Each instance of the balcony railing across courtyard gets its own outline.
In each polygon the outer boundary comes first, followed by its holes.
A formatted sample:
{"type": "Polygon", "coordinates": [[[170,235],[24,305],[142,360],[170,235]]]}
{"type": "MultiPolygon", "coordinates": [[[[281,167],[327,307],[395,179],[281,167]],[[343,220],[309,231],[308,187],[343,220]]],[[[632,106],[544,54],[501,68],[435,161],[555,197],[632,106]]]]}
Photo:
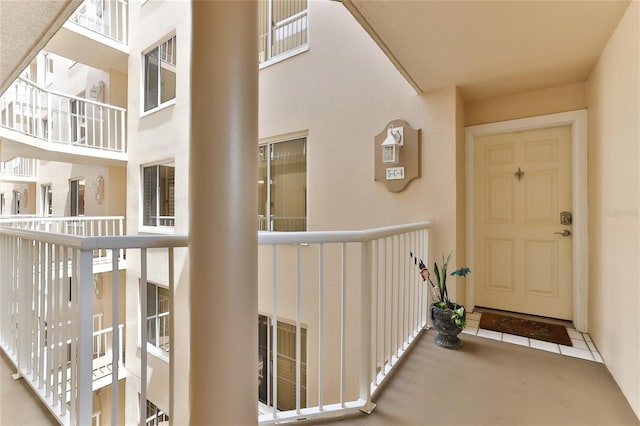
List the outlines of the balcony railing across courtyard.
{"type": "Polygon", "coordinates": [[[17,157],[7,161],[0,163],[0,178],[7,179],[19,178],[28,179],[35,179],[36,175],[36,160],[34,159],[21,157],[17,157]]]}
{"type": "MultiPolygon", "coordinates": [[[[268,381],[258,420],[262,424],[338,415],[359,410],[370,412],[374,407],[372,400],[427,323],[428,295],[419,276],[414,258],[428,259],[429,222],[411,224],[359,231],[315,232],[268,232],[258,234],[259,306],[261,316],[271,318],[267,321],[270,337],[267,347],[280,348],[279,338],[290,347],[288,378],[281,382],[280,358],[275,362],[268,351],[266,362],[273,370],[261,376],[268,381]],[[287,399],[290,403],[286,407],[280,402],[287,399]]],[[[0,228],[0,346],[16,365],[17,370],[36,391],[63,425],[90,424],[92,412],[92,367],[96,346],[107,347],[102,334],[93,331],[94,250],[112,250],[111,282],[103,282],[104,290],[112,293],[112,323],[103,325],[108,330],[118,330],[120,275],[116,273],[121,250],[140,259],[140,287],[147,288],[148,252],[153,253],[154,263],[166,252],[169,292],[173,291],[176,272],[174,250],[188,247],[188,236],[80,236],[20,228],[3,224],[0,228]],[[51,384],[42,378],[41,371],[47,371],[35,353],[44,343],[60,348],[52,360],[54,366],[65,360],[69,341],[69,369],[62,369],[70,378],[63,377],[51,384]],[[46,324],[70,324],[45,334],[46,324]]],[[[141,345],[139,357],[127,357],[127,364],[140,362],[140,412],[146,412],[148,347],[141,345]]],[[[109,332],[110,361],[117,366],[122,360],[123,335],[109,332]]],[[[119,386],[111,386],[113,425],[123,407],[119,405],[119,386]]],[[[140,318],[147,318],[147,291],[140,291],[140,318]]],[[[147,323],[138,324],[140,341],[147,341],[147,323]]],[[[122,378],[116,367],[111,372],[111,384],[122,378]]]]}
{"type": "Polygon", "coordinates": [[[20,76],[0,98],[0,126],[51,143],[122,153],[126,153],[126,109],[70,95],[49,91],[20,76]]]}
{"type": "Polygon", "coordinates": [[[127,45],[128,11],[127,0],[85,0],[76,10],[69,19],[69,21],[79,25],[123,44],[127,45]]]}
{"type": "MultiPolygon", "coordinates": [[[[0,225],[23,229],[39,231],[43,232],[79,236],[95,237],[108,236],[124,236],[124,216],[70,216],[66,217],[54,216],[43,217],[41,216],[31,216],[27,217],[15,216],[6,218],[0,218],[0,225]]],[[[103,261],[111,261],[111,250],[101,249],[96,249],[93,254],[94,260],[99,259],[103,261]]],[[[118,252],[118,255],[121,260],[125,258],[123,249],[118,252]]]]}

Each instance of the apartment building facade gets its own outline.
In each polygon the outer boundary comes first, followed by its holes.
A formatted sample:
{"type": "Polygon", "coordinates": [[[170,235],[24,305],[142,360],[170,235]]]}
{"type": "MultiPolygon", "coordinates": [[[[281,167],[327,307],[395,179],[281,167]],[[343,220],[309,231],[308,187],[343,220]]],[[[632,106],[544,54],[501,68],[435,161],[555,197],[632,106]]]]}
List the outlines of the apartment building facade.
{"type": "MultiPolygon", "coordinates": [[[[584,109],[589,109],[589,211],[590,255],[609,259],[608,248],[619,245],[605,234],[620,225],[607,206],[628,205],[603,188],[618,180],[611,165],[621,159],[605,147],[607,140],[620,133],[615,151],[637,152],[638,131],[632,119],[613,130],[620,109],[632,111],[639,96],[622,97],[625,90],[611,80],[610,73],[623,72],[622,56],[638,58],[637,31],[640,15],[637,4],[630,5],[587,81],[491,99],[466,100],[460,87],[450,86],[418,94],[354,15],[352,2],[276,0],[260,2],[258,34],[259,83],[257,161],[257,229],[264,231],[304,231],[357,230],[428,220],[434,223],[427,240],[431,259],[454,248],[455,265],[473,261],[468,238],[467,164],[464,126],[584,109]],[[378,136],[396,119],[419,131],[419,176],[402,191],[392,192],[374,178],[378,136]]],[[[57,135],[82,148],[83,140],[97,145],[97,122],[125,137],[126,150],[108,149],[90,155],[74,150],[53,154],[29,143],[22,145],[25,158],[37,158],[34,173],[27,177],[4,178],[0,184],[3,215],[124,217],[120,231],[129,236],[174,236],[192,233],[191,197],[206,198],[214,206],[221,190],[210,182],[194,187],[190,158],[193,115],[210,117],[223,114],[212,97],[211,110],[194,110],[192,68],[206,66],[212,80],[219,79],[216,58],[197,58],[202,52],[192,45],[194,23],[191,2],[128,1],[126,26],[115,21],[121,2],[88,1],[83,10],[92,26],[99,22],[126,35],[126,42],[116,46],[93,35],[76,38],[72,24],[34,60],[24,76],[46,92],[66,94],[63,129],[42,116],[35,124],[42,140],[57,135]],[[126,120],[116,124],[96,115],[96,103],[126,110],[126,120]],[[111,50],[97,58],[98,46],[107,44],[111,50]]],[[[258,246],[257,261],[258,285],[256,327],[259,413],[268,415],[276,379],[278,409],[285,411],[358,400],[362,388],[358,376],[322,375],[321,371],[361,369],[360,351],[362,288],[342,286],[343,276],[358,284],[365,274],[356,259],[346,270],[311,266],[320,255],[333,260],[365,258],[357,247],[342,248],[299,245],[282,247],[274,260],[271,244],[258,246]],[[326,282],[325,305],[318,304],[320,282],[326,282]],[[352,325],[335,335],[326,335],[343,321],[352,325]],[[274,296],[273,275],[280,279],[274,296]]],[[[105,324],[112,323],[113,294],[120,300],[119,321],[123,325],[124,371],[118,383],[117,424],[139,424],[143,407],[148,424],[186,423],[190,416],[190,381],[197,372],[190,368],[190,360],[205,336],[192,335],[190,260],[186,247],[169,253],[158,249],[127,251],[126,267],[118,270],[119,291],[113,293],[113,271],[94,273],[93,312],[105,324]]],[[[588,329],[633,408],[638,413],[640,371],[631,360],[638,356],[638,341],[623,351],[614,350],[616,332],[608,320],[604,295],[614,288],[634,306],[633,272],[620,275],[617,285],[605,281],[605,261],[589,264],[588,329]]],[[[94,391],[92,407],[96,424],[112,423],[113,392],[110,384],[94,391]]],[[[461,280],[454,285],[456,299],[473,304],[473,295],[461,280]]],[[[390,291],[391,302],[377,301],[384,309],[412,292],[403,288],[390,291]]],[[[637,220],[631,225],[634,236],[622,244],[637,255],[637,220]]],[[[3,136],[2,157],[22,147],[3,136]]],[[[230,169],[221,185],[230,188],[239,171],[230,169]]],[[[393,326],[382,326],[382,341],[393,340],[393,326]]],[[[211,138],[212,152],[227,142],[211,138]]],[[[215,285],[217,271],[211,270],[210,285],[215,285]]],[[[638,74],[628,78],[637,89],[638,74]]],[[[385,352],[376,368],[384,370],[385,352]]],[[[213,208],[209,220],[219,220],[213,208]]]]}

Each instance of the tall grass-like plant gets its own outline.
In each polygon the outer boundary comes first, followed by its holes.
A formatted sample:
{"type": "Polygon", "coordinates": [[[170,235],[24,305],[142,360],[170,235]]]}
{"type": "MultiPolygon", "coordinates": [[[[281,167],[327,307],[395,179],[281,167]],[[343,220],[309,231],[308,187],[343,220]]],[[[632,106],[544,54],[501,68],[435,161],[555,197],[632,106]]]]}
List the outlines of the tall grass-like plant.
{"type": "Polygon", "coordinates": [[[428,283],[429,288],[432,295],[433,303],[438,308],[451,311],[451,317],[459,328],[463,329],[466,325],[465,312],[465,307],[453,302],[449,299],[447,287],[447,275],[464,277],[471,272],[469,268],[465,267],[457,269],[449,274],[447,272],[449,264],[453,251],[451,251],[446,259],[442,255],[442,262],[440,266],[435,261],[433,267],[433,272],[435,276],[435,283],[431,278],[430,272],[421,259],[417,259],[421,277],[423,281],[428,283]]]}

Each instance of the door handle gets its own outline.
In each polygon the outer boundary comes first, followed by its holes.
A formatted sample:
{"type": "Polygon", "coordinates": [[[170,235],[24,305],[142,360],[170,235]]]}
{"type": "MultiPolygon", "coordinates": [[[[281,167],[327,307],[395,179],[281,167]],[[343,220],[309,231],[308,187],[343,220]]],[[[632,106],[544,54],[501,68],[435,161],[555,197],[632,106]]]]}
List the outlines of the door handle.
{"type": "Polygon", "coordinates": [[[570,231],[566,229],[561,232],[556,232],[553,234],[563,235],[561,236],[567,237],[571,235],[571,231],[570,231]]]}

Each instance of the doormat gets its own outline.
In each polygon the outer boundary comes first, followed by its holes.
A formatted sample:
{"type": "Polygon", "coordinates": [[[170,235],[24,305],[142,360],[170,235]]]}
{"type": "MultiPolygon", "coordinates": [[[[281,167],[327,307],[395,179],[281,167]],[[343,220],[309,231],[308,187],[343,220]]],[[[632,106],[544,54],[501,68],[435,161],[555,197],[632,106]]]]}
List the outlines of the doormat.
{"type": "Polygon", "coordinates": [[[485,329],[516,335],[568,346],[572,346],[572,342],[564,326],[535,321],[498,314],[490,313],[482,313],[479,327],[485,329]]]}

